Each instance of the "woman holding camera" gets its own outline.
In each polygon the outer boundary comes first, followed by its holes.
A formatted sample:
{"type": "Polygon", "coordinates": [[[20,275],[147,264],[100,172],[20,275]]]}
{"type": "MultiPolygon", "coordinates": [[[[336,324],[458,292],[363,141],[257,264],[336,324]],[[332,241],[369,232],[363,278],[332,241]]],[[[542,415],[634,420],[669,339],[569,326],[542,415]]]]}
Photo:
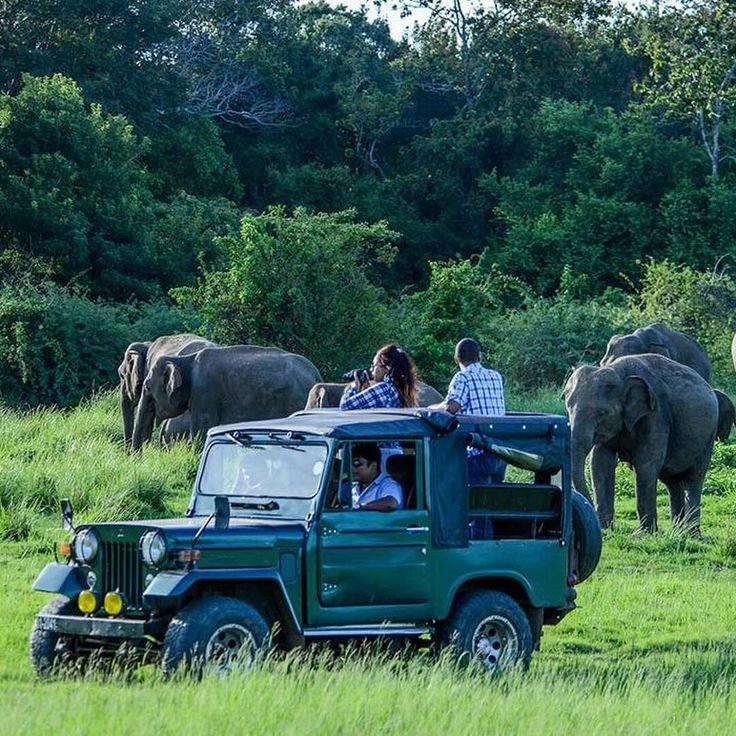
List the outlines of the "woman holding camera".
{"type": "Polygon", "coordinates": [[[369,371],[353,371],[354,383],[345,389],[339,408],[345,410],[376,408],[417,407],[417,377],[415,365],[409,354],[391,342],[377,351],[369,371]],[[369,382],[371,372],[375,383],[369,382]]]}

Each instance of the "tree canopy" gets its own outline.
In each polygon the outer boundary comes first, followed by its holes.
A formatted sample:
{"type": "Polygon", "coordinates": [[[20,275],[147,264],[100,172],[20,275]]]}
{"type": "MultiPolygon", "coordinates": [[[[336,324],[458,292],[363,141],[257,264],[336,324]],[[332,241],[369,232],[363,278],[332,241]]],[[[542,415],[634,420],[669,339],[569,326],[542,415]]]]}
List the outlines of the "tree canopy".
{"type": "MultiPolygon", "coordinates": [[[[87,0],[79,2],[5,0],[0,12],[0,256],[34,271],[34,287],[88,302],[91,310],[150,303],[177,313],[173,298],[196,307],[195,323],[223,341],[260,340],[310,354],[327,376],[368,355],[378,344],[398,335],[423,357],[425,374],[444,379],[443,354],[460,329],[488,336],[512,356],[511,337],[494,326],[498,317],[530,336],[554,312],[556,325],[575,325],[586,299],[569,297],[572,282],[599,311],[588,320],[600,334],[620,317],[622,294],[637,300],[653,262],[704,274],[736,255],[733,218],[736,175],[733,161],[736,6],[723,0],[641,2],[635,9],[607,0],[406,0],[395,4],[407,13],[420,8],[426,12],[404,39],[392,38],[387,23],[367,11],[297,0],[87,0]],[[323,338],[330,309],[343,340],[331,352],[323,338]],[[361,334],[349,320],[349,310],[371,316],[361,334]],[[345,282],[356,290],[350,302],[338,291],[345,282]],[[511,305],[495,297],[514,294],[511,305]]],[[[7,307],[8,325],[26,324],[17,311],[7,307]]]]}

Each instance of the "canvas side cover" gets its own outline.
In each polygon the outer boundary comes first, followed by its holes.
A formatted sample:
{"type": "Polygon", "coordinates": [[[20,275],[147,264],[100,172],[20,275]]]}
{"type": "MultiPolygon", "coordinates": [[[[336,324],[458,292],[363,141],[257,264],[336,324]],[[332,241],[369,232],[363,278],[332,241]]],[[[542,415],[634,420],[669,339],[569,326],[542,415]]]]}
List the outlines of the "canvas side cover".
{"type": "Polygon", "coordinates": [[[468,546],[468,507],[469,493],[467,475],[466,434],[458,431],[430,439],[429,474],[429,497],[432,543],[435,548],[460,548],[468,546]]]}

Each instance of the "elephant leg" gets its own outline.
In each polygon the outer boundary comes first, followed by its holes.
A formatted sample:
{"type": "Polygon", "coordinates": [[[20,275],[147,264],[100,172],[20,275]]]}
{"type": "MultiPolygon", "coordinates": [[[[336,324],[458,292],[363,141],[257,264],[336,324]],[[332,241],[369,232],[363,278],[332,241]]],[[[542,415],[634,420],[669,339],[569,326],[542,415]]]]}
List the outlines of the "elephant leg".
{"type": "Polygon", "coordinates": [[[601,524],[604,528],[611,528],[614,523],[615,472],[617,463],[617,453],[609,448],[594,445],[591,455],[591,471],[596,502],[596,508],[601,524]]]}
{"type": "Polygon", "coordinates": [[[639,531],[653,532],[657,531],[657,513],[656,504],[657,474],[650,468],[641,469],[635,466],[636,484],[637,514],[639,525],[639,531]]]}
{"type": "Polygon", "coordinates": [[[700,536],[700,508],[702,485],[702,481],[691,485],[685,490],[685,501],[682,518],[682,526],[695,536],[700,536]]]}
{"type": "Polygon", "coordinates": [[[712,452],[712,443],[703,454],[697,466],[691,473],[684,485],[684,502],[680,518],[680,524],[692,534],[696,536],[700,534],[700,508],[702,491],[706,473],[710,463],[712,452]]]}
{"type": "Polygon", "coordinates": [[[669,492],[670,502],[670,516],[673,526],[681,524],[683,520],[685,500],[685,483],[681,480],[668,480],[664,482],[666,483],[669,492]]]}
{"type": "Polygon", "coordinates": [[[211,427],[215,426],[219,423],[215,416],[212,412],[200,411],[193,402],[191,409],[191,439],[193,444],[199,446],[203,443],[206,438],[207,432],[211,427]]]}

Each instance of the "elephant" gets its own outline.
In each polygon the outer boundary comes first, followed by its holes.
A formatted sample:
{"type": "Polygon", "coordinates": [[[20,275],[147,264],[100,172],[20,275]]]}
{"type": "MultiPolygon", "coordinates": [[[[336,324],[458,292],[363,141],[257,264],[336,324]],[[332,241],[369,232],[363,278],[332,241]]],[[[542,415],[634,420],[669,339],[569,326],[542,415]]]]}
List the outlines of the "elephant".
{"type": "Polygon", "coordinates": [[[720,390],[714,389],[714,392],[718,401],[719,411],[718,428],[716,438],[724,443],[728,440],[732,428],[736,420],[736,409],[730,398],[720,390]]]}
{"type": "Polygon", "coordinates": [[[712,372],[711,362],[706,351],[697,341],[685,334],[671,329],[661,323],[655,323],[636,329],[632,334],[624,335],[615,335],[609,340],[605,354],[600,364],[604,366],[623,356],[650,353],[662,355],[693,369],[709,383],[711,382],[712,372]]]}
{"type": "MultiPolygon", "coordinates": [[[[312,387],[307,398],[305,409],[338,407],[344,391],[348,384],[342,383],[317,383],[312,387]]],[[[419,381],[418,386],[417,398],[419,407],[426,407],[442,401],[444,397],[435,389],[431,385],[419,381]]]]}
{"type": "Polygon", "coordinates": [[[120,403],[123,422],[123,434],[125,447],[130,446],[133,433],[135,411],[140,399],[144,379],[152,363],[161,355],[172,355],[189,354],[206,347],[216,347],[215,343],[193,334],[184,333],[173,335],[163,336],[148,342],[133,342],[126,349],[121,363],[118,368],[118,374],[120,378],[120,403]]]}
{"type": "Polygon", "coordinates": [[[180,415],[164,420],[161,426],[159,434],[159,442],[165,447],[170,448],[175,441],[188,441],[191,437],[191,416],[188,411],[180,415]]]}
{"type": "Polygon", "coordinates": [[[632,465],[636,478],[637,513],[640,530],[655,531],[657,527],[656,490],[658,478],[668,487],[672,522],[685,525],[695,533],[699,532],[700,502],[703,480],[709,464],[718,424],[719,410],[716,395],[706,381],[692,369],[668,358],[653,354],[620,357],[605,366],[582,365],[575,370],[565,385],[564,397],[571,424],[573,481],[577,490],[588,496],[585,478],[585,459],[591,451],[591,470],[598,514],[603,527],[612,527],[614,519],[615,468],[619,459],[632,465]]]}
{"type": "Polygon", "coordinates": [[[143,383],[143,389],[136,416],[132,445],[136,452],[150,439],[155,417],[161,420],[177,417],[187,411],[191,413],[191,438],[202,438],[210,427],[233,422],[282,417],[303,408],[309,389],[322,379],[317,368],[304,357],[275,348],[244,345],[217,348],[206,348],[189,355],[160,356],[153,362],[143,383]]]}

